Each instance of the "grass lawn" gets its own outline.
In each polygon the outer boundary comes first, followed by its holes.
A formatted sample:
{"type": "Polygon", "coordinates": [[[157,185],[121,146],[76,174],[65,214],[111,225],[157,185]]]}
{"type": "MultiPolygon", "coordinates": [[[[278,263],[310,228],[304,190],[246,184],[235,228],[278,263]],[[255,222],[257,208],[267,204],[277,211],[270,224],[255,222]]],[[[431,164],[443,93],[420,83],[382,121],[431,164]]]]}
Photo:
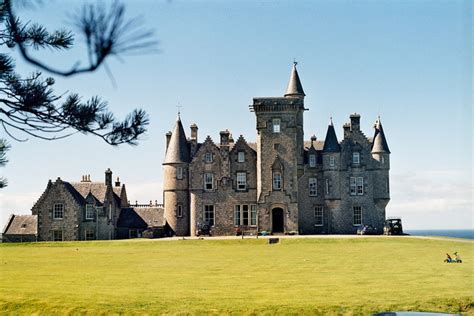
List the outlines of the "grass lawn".
{"type": "Polygon", "coordinates": [[[465,243],[454,240],[429,240],[401,237],[343,239],[339,238],[282,239],[280,244],[268,245],[264,239],[226,240],[142,240],[21,244],[0,244],[0,313],[41,314],[90,313],[167,314],[362,314],[390,310],[416,310],[474,314],[474,243],[465,243]],[[464,264],[443,264],[445,253],[459,251],[464,264]]]}

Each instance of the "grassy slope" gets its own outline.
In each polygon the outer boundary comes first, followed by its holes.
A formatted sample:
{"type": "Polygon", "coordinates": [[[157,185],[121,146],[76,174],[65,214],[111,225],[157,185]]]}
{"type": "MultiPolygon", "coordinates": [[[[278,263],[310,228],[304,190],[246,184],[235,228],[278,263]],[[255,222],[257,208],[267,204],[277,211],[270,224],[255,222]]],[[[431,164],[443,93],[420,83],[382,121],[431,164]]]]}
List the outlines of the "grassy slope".
{"type": "Polygon", "coordinates": [[[284,239],[279,245],[267,245],[265,240],[157,241],[142,240],[105,242],[51,243],[0,246],[0,311],[27,313],[41,311],[45,313],[120,312],[131,313],[173,313],[186,312],[197,314],[207,312],[247,314],[255,313],[282,314],[347,313],[362,314],[385,310],[417,310],[474,313],[474,244],[451,241],[418,240],[409,238],[359,238],[355,239],[284,239]],[[465,264],[443,264],[444,254],[455,250],[461,253],[465,264]]]}

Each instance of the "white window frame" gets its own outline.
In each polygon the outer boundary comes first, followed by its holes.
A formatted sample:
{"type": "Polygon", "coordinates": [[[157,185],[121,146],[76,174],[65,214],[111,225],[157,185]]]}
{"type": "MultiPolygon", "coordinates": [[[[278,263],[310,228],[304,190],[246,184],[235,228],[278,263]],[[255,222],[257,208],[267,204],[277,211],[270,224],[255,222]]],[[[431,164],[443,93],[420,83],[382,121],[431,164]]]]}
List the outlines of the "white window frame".
{"type": "Polygon", "coordinates": [[[357,177],[357,195],[364,195],[364,178],[362,177],[357,177]]]}
{"type": "Polygon", "coordinates": [[[360,163],[360,152],[353,152],[352,155],[352,163],[355,165],[359,165],[360,163]]]}
{"type": "Polygon", "coordinates": [[[247,181],[246,172],[237,172],[236,174],[237,190],[240,191],[245,191],[247,188],[247,181]]]}
{"type": "Polygon", "coordinates": [[[182,180],[183,178],[183,167],[177,167],[176,174],[176,179],[178,180],[182,180]]]}
{"type": "Polygon", "coordinates": [[[53,219],[56,220],[60,220],[64,219],[64,204],[62,203],[55,203],[53,206],[53,219]],[[60,217],[59,215],[60,213],[60,217]]]}
{"type": "Polygon", "coordinates": [[[245,152],[243,151],[239,151],[238,154],[238,162],[241,163],[245,162],[245,152]]]}
{"type": "Polygon", "coordinates": [[[361,226],[362,224],[362,207],[360,206],[353,206],[353,226],[361,226]]]}
{"type": "Polygon", "coordinates": [[[316,167],[316,155],[314,154],[310,154],[309,157],[309,167],[316,167]]]}
{"type": "Polygon", "coordinates": [[[324,210],[323,206],[316,206],[314,210],[314,214],[315,222],[314,226],[323,226],[324,224],[324,210]]]}
{"type": "Polygon", "coordinates": [[[234,226],[244,226],[253,227],[257,226],[257,209],[255,204],[243,204],[241,205],[235,205],[234,208],[234,226]]]}
{"type": "Polygon", "coordinates": [[[213,173],[205,173],[204,176],[204,189],[205,191],[209,191],[214,190],[214,178],[213,173]]]}
{"type": "Polygon", "coordinates": [[[86,220],[93,220],[94,218],[94,205],[90,204],[86,204],[85,217],[86,220]]]}
{"type": "Polygon", "coordinates": [[[205,157],[205,163],[212,163],[213,161],[213,154],[210,152],[206,152],[205,157]]]}
{"type": "Polygon", "coordinates": [[[355,177],[350,177],[350,195],[353,196],[357,195],[357,178],[355,177]]]}
{"type": "Polygon", "coordinates": [[[308,180],[309,185],[308,189],[309,193],[309,196],[313,197],[318,196],[317,184],[318,184],[317,178],[313,177],[310,177],[308,180]]]}
{"type": "Polygon", "coordinates": [[[334,167],[335,165],[335,160],[336,160],[334,156],[329,156],[329,165],[330,167],[334,167]]]}
{"type": "Polygon", "coordinates": [[[177,207],[177,216],[178,218],[182,218],[183,216],[183,209],[181,204],[178,204],[177,207]]]}
{"type": "Polygon", "coordinates": [[[273,171],[272,174],[272,187],[273,191],[281,191],[282,189],[282,175],[280,171],[273,171]]]}
{"type": "Polygon", "coordinates": [[[63,230],[53,230],[52,233],[52,241],[64,241],[64,237],[63,230]],[[55,233],[57,233],[60,232],[61,238],[61,239],[56,238],[55,233]]]}
{"type": "Polygon", "coordinates": [[[215,210],[214,205],[204,205],[203,212],[203,220],[211,226],[215,226],[215,210]],[[212,219],[212,223],[211,221],[212,219]],[[211,215],[213,216],[210,216],[211,215]]]}
{"type": "Polygon", "coordinates": [[[272,127],[273,133],[281,133],[281,119],[279,118],[275,118],[273,119],[272,120],[272,127]]]}

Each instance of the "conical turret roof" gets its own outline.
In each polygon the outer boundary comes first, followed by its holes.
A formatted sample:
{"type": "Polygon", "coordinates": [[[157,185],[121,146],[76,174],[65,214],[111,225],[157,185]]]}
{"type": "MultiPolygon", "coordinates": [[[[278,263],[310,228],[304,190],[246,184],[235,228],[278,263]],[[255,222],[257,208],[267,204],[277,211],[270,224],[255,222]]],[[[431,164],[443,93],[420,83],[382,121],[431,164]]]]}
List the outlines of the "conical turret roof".
{"type": "Polygon", "coordinates": [[[294,62],[290,78],[286,92],[283,97],[304,97],[305,95],[299,76],[296,68],[297,62],[294,62]]]}
{"type": "Polygon", "coordinates": [[[386,140],[381,122],[380,117],[379,117],[376,122],[374,128],[375,128],[375,132],[373,140],[372,151],[372,153],[381,153],[385,152],[386,153],[390,153],[390,151],[386,140]]]}
{"type": "Polygon", "coordinates": [[[332,119],[331,117],[328,127],[325,140],[324,143],[323,152],[340,152],[340,147],[335,130],[333,124],[332,119]]]}
{"type": "Polygon", "coordinates": [[[189,147],[181,120],[178,114],[177,121],[171,136],[165,158],[164,164],[177,163],[188,163],[190,160],[190,154],[189,147]]]}

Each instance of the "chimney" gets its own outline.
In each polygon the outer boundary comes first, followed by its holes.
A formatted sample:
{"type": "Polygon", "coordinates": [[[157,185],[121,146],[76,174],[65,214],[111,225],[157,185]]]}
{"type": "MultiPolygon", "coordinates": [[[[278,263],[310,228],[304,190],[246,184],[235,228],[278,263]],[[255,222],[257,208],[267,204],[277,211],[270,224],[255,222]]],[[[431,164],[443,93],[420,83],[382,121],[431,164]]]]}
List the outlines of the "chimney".
{"type": "Polygon", "coordinates": [[[168,149],[169,143],[172,135],[171,131],[170,131],[166,133],[166,150],[168,149]]]}
{"type": "Polygon", "coordinates": [[[120,187],[121,184],[120,181],[119,177],[116,178],[115,187],[120,187]]]}
{"type": "Polygon", "coordinates": [[[343,125],[344,137],[345,138],[347,138],[349,136],[351,125],[350,123],[346,123],[343,125]]]}
{"type": "Polygon", "coordinates": [[[190,135],[191,140],[197,141],[198,139],[198,127],[194,122],[190,127],[191,133],[191,137],[190,135]]]}
{"type": "Polygon", "coordinates": [[[355,113],[351,115],[350,116],[350,123],[351,131],[360,131],[360,115],[356,113],[355,113]]]}
{"type": "Polygon", "coordinates": [[[231,133],[227,130],[220,132],[220,143],[221,147],[225,146],[229,146],[230,134],[231,133]]]}
{"type": "Polygon", "coordinates": [[[109,167],[105,172],[105,185],[108,186],[112,186],[112,172],[109,167]]]}
{"type": "Polygon", "coordinates": [[[317,138],[314,134],[311,138],[311,147],[314,147],[315,149],[315,144],[314,143],[316,142],[317,138]]]}

